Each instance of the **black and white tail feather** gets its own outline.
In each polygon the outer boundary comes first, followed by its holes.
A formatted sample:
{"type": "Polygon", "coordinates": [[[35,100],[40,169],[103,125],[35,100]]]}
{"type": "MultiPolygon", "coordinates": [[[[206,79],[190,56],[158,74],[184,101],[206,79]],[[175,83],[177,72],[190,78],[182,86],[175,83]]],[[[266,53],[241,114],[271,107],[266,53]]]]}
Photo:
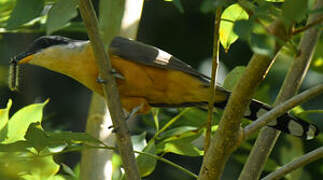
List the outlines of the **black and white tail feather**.
{"type": "MultiPolygon", "coordinates": [[[[291,135],[304,138],[308,140],[312,139],[319,134],[319,130],[318,127],[313,124],[309,123],[302,119],[293,116],[288,113],[284,113],[284,114],[273,120],[269,123],[266,125],[275,129],[291,135]]],[[[273,108],[272,107],[264,103],[254,99],[252,99],[248,106],[244,116],[246,118],[253,121],[257,120],[260,116],[269,111],[273,108]]],[[[227,101],[226,101],[219,103],[215,103],[214,106],[220,108],[224,109],[227,103],[227,101]]]]}
{"type": "MultiPolygon", "coordinates": [[[[284,113],[284,114],[273,120],[269,123],[267,125],[273,128],[292,135],[304,138],[308,140],[312,139],[319,134],[319,130],[318,127],[303,120],[299,118],[293,116],[288,113],[284,113]]],[[[271,110],[272,108],[268,105],[256,100],[252,100],[248,107],[248,108],[245,114],[245,118],[249,119],[254,121],[266,112],[271,110]]]]}

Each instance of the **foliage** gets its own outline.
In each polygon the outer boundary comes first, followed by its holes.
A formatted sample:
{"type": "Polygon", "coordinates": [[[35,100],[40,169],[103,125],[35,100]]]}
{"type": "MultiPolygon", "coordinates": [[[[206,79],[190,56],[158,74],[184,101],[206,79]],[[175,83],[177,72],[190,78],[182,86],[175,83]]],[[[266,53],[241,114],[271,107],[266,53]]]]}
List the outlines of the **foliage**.
{"type": "MultiPolygon", "coordinates": [[[[33,104],[25,107],[16,112],[9,120],[9,112],[13,102],[9,100],[6,108],[0,110],[0,124],[1,122],[0,131],[1,136],[0,151],[1,160],[0,167],[1,165],[0,175],[1,179],[63,179],[62,175],[56,175],[60,167],[60,165],[55,162],[53,158],[55,154],[73,151],[79,151],[82,147],[81,145],[85,143],[93,145],[99,145],[102,143],[94,138],[84,133],[60,132],[48,132],[43,129],[41,125],[42,121],[42,116],[43,109],[48,102],[48,100],[43,103],[33,104]]],[[[70,171],[70,169],[65,165],[62,166],[65,171],[70,171]]]]}
{"type": "MultiPolygon", "coordinates": [[[[30,105],[23,108],[9,118],[9,111],[13,102],[9,100],[6,108],[0,110],[0,179],[77,179],[77,172],[66,165],[55,163],[53,156],[59,154],[74,151],[81,151],[83,147],[102,148],[108,148],[98,140],[84,133],[62,132],[53,132],[47,131],[42,127],[43,109],[48,102],[30,105]],[[60,168],[64,171],[64,175],[58,173],[60,168]]],[[[291,52],[295,52],[294,41],[298,41],[299,37],[292,32],[305,27],[304,22],[309,13],[323,10],[313,10],[309,2],[302,0],[258,0],[254,1],[242,0],[238,1],[212,0],[205,0],[201,5],[201,12],[206,13],[214,13],[216,8],[221,6],[224,10],[221,17],[220,32],[220,40],[225,51],[229,52],[231,46],[239,40],[246,42],[255,53],[273,56],[276,43],[283,43],[286,39],[288,44],[282,44],[291,52]],[[285,40],[268,31],[268,25],[274,20],[279,18],[283,20],[287,27],[292,24],[293,28],[284,30],[288,33],[285,40]]],[[[143,122],[147,127],[144,132],[139,135],[133,136],[132,140],[136,151],[143,152],[136,155],[139,166],[142,177],[149,176],[156,168],[158,159],[145,153],[161,157],[168,153],[172,153],[182,156],[198,157],[203,155],[200,139],[204,137],[206,112],[197,108],[178,109],[154,110],[152,115],[143,116],[143,122]]],[[[83,26],[77,18],[78,14],[74,0],[14,0],[0,0],[0,32],[44,32],[48,35],[60,30],[67,31],[85,31],[83,26]]],[[[280,151],[280,160],[270,159],[264,170],[271,171],[302,153],[303,144],[293,140],[294,144],[285,145],[280,151]]],[[[321,37],[316,50],[311,68],[319,73],[323,73],[323,56],[322,52],[323,42],[321,37]]],[[[237,67],[228,74],[224,84],[227,89],[232,89],[245,69],[244,67],[237,67]]],[[[120,159],[117,154],[113,157],[114,169],[114,180],[123,178],[120,159]]],[[[299,107],[293,110],[299,117],[311,120],[310,114],[322,114],[322,110],[304,111],[299,107]]],[[[258,91],[257,97],[269,99],[268,89],[264,88],[258,91]]],[[[184,6],[180,0],[171,1],[180,12],[185,13],[184,6]]],[[[246,153],[233,156],[238,163],[243,164],[247,157],[246,153]]],[[[221,111],[214,119],[213,132],[217,129],[217,124],[220,118],[221,111]]],[[[250,151],[251,142],[245,142],[241,149],[250,151]]]]}

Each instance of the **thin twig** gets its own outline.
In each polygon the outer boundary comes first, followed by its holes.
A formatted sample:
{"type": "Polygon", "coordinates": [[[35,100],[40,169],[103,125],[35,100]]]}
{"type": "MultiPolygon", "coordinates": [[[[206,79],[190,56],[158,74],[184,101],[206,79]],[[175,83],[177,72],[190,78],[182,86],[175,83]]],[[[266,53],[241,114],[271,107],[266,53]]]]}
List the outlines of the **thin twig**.
{"type": "Polygon", "coordinates": [[[280,179],[285,175],[296,169],[306,165],[312,162],[321,158],[323,158],[323,147],[321,147],[308,153],[295,160],[294,160],[283,166],[282,167],[266,176],[267,177],[262,178],[262,180],[276,180],[280,179]]]}
{"type": "Polygon", "coordinates": [[[194,178],[198,178],[198,176],[190,171],[179,165],[162,157],[158,156],[157,155],[145,152],[137,151],[133,151],[136,153],[149,156],[156,159],[161,161],[172,166],[189,175],[193,177],[194,178]]]}
{"type": "Polygon", "coordinates": [[[210,86],[210,91],[209,93],[210,95],[208,107],[208,119],[206,129],[205,141],[204,146],[204,151],[206,152],[209,146],[211,137],[211,132],[213,116],[213,112],[215,100],[214,98],[215,96],[217,78],[217,74],[219,61],[219,46],[220,48],[219,39],[219,31],[221,19],[222,7],[218,7],[216,10],[215,24],[214,35],[213,55],[212,62],[212,72],[210,86]]]}
{"type": "Polygon", "coordinates": [[[308,100],[309,99],[314,97],[322,93],[323,93],[323,84],[320,84],[303,92],[281,104],[277,106],[268,112],[263,115],[258,119],[251,124],[244,128],[244,138],[246,138],[268,123],[275,118],[279,117],[281,115],[294,107],[308,100]]]}
{"type": "MultiPolygon", "coordinates": [[[[134,154],[135,153],[146,155],[156,159],[157,160],[163,161],[165,163],[176,168],[185,173],[195,178],[199,177],[198,176],[190,171],[179,165],[171,161],[166,159],[161,156],[160,156],[146,152],[138,151],[134,150],[134,154]]],[[[101,144],[104,146],[98,146],[86,145],[87,147],[100,149],[117,150],[115,147],[111,147],[111,146],[105,144],[105,143],[101,141],[101,144]]]]}
{"type": "Polygon", "coordinates": [[[177,115],[174,117],[169,121],[158,131],[156,133],[153,137],[152,139],[154,140],[163,132],[170,126],[173,124],[181,117],[186,113],[192,109],[190,108],[186,108],[177,115]]]}
{"type": "Polygon", "coordinates": [[[104,46],[100,38],[100,34],[98,28],[98,23],[92,3],[88,0],[79,0],[79,6],[80,10],[83,20],[88,32],[88,35],[92,44],[92,46],[97,65],[98,65],[100,78],[107,83],[102,84],[104,95],[106,101],[110,112],[113,123],[113,125],[116,130],[117,139],[117,143],[127,178],[136,180],[140,179],[140,174],[136,163],[131,140],[130,136],[125,120],[125,116],[122,110],[122,106],[121,105],[117,87],[114,77],[108,72],[112,72],[112,68],[110,60],[107,54],[106,54],[104,46]]]}
{"type": "Polygon", "coordinates": [[[320,18],[312,22],[301,28],[297,29],[292,32],[292,35],[295,35],[305,31],[313,27],[314,26],[321,24],[323,21],[323,17],[320,18]]]}

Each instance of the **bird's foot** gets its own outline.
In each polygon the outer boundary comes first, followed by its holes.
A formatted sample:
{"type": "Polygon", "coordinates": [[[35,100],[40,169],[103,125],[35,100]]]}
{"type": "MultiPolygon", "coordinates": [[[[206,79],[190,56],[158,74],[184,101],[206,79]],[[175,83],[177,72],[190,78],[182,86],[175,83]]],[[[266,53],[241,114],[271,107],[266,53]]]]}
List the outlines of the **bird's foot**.
{"type": "Polygon", "coordinates": [[[104,79],[103,79],[99,76],[98,78],[97,76],[96,82],[102,84],[106,84],[108,82],[104,79]]]}
{"type": "Polygon", "coordinates": [[[126,118],[126,122],[127,121],[133,120],[136,116],[136,113],[140,111],[143,107],[145,105],[141,104],[133,108],[126,118]]]}
{"type": "Polygon", "coordinates": [[[117,79],[125,80],[125,78],[122,74],[117,72],[116,69],[112,69],[111,72],[112,75],[117,79]]]}

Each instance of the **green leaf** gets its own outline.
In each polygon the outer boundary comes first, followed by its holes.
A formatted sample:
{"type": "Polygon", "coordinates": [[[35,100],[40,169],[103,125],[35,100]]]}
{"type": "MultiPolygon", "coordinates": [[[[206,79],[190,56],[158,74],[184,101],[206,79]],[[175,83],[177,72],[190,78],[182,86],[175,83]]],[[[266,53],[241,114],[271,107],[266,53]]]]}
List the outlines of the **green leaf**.
{"type": "Polygon", "coordinates": [[[255,53],[263,55],[270,56],[270,57],[274,55],[275,42],[275,38],[269,35],[263,34],[252,33],[251,35],[250,44],[252,49],[255,53]]]}
{"type": "Polygon", "coordinates": [[[61,166],[64,172],[69,175],[73,177],[77,177],[72,169],[67,165],[63,163],[61,163],[61,166]]]}
{"type": "Polygon", "coordinates": [[[144,132],[142,134],[138,135],[131,136],[132,143],[133,145],[133,149],[137,151],[142,151],[145,147],[147,144],[146,140],[145,137],[146,139],[146,134],[148,133],[144,132]]]}
{"type": "Polygon", "coordinates": [[[76,3],[74,0],[58,0],[52,7],[49,11],[48,13],[48,17],[46,27],[47,34],[51,34],[56,31],[63,28],[66,24],[67,25],[70,20],[77,16],[76,3]]]}
{"type": "Polygon", "coordinates": [[[159,117],[158,117],[160,109],[158,108],[152,108],[151,110],[153,117],[153,118],[155,125],[156,131],[159,131],[160,127],[159,129],[159,117]]]}
{"type": "Polygon", "coordinates": [[[195,146],[191,143],[197,138],[200,137],[202,133],[201,132],[191,131],[190,132],[184,133],[179,135],[173,136],[164,140],[157,144],[157,153],[161,153],[170,152],[175,153],[180,155],[189,156],[199,156],[203,155],[203,151],[200,150],[195,146]]]}
{"type": "Polygon", "coordinates": [[[45,180],[69,180],[63,176],[59,175],[54,175],[56,176],[52,176],[45,180]]]}
{"type": "MultiPolygon", "coordinates": [[[[174,126],[186,126],[199,127],[204,126],[207,119],[207,111],[202,110],[197,108],[191,108],[190,110],[183,114],[182,118],[177,121],[174,126]]],[[[215,123],[219,121],[219,115],[218,117],[216,113],[213,117],[214,117],[214,121],[215,123]]]]}
{"type": "MultiPolygon", "coordinates": [[[[260,19],[263,23],[267,22],[271,22],[275,20],[272,18],[276,17],[281,16],[281,10],[275,6],[275,4],[267,2],[263,1],[265,2],[260,3],[255,9],[253,18],[257,18],[258,20],[260,19]]],[[[257,24],[259,24],[258,22],[257,24]]]]}
{"type": "Polygon", "coordinates": [[[254,94],[254,98],[268,104],[272,104],[271,98],[270,96],[271,88],[270,90],[270,86],[269,84],[265,84],[263,85],[257,89],[256,93],[254,94]]]}
{"type": "Polygon", "coordinates": [[[38,179],[46,179],[56,174],[58,171],[60,167],[58,164],[57,165],[53,159],[53,156],[49,156],[47,157],[35,157],[29,160],[26,160],[25,165],[26,170],[29,170],[26,172],[30,172],[30,174],[21,176],[25,179],[31,180],[38,179]]]}
{"type": "Polygon", "coordinates": [[[305,17],[307,10],[308,10],[307,5],[308,5],[307,0],[285,0],[284,4],[282,6],[282,13],[284,21],[287,25],[291,25],[290,24],[302,21],[305,17]]]}
{"type": "Polygon", "coordinates": [[[9,99],[7,105],[5,109],[0,109],[0,142],[4,140],[6,138],[7,134],[7,124],[9,117],[9,112],[12,105],[12,101],[13,100],[9,99]]]}
{"type": "Polygon", "coordinates": [[[226,52],[227,52],[230,46],[237,40],[239,36],[233,31],[234,23],[239,20],[245,20],[249,18],[248,13],[238,4],[233,4],[225,9],[222,14],[221,18],[219,34],[220,34],[220,41],[226,52]]]}
{"type": "Polygon", "coordinates": [[[24,136],[27,141],[39,152],[44,149],[44,148],[48,146],[48,137],[41,127],[40,122],[36,122],[38,123],[34,123],[30,124],[30,125],[27,131],[25,136],[24,136]]]}
{"type": "Polygon", "coordinates": [[[28,142],[26,141],[15,141],[17,142],[6,144],[0,144],[0,152],[23,152],[28,151],[27,149],[33,146],[28,142]]]}
{"type": "Polygon", "coordinates": [[[121,180],[123,175],[123,174],[122,170],[121,172],[122,160],[119,154],[114,153],[112,157],[112,165],[113,169],[112,174],[112,178],[110,179],[115,180],[121,180]]]}
{"type": "Polygon", "coordinates": [[[323,46],[323,38],[321,37],[316,46],[316,48],[315,52],[313,56],[313,60],[311,66],[312,69],[317,72],[322,73],[323,73],[323,50],[322,52],[323,46]]]}
{"type": "Polygon", "coordinates": [[[245,71],[246,67],[242,66],[238,66],[236,67],[231,71],[230,72],[226,77],[223,84],[223,87],[229,90],[233,90],[234,86],[235,86],[242,75],[245,71]]]}
{"type": "Polygon", "coordinates": [[[187,126],[182,126],[180,127],[174,128],[167,131],[166,131],[159,136],[158,139],[163,139],[168,138],[172,136],[182,135],[181,134],[191,131],[195,131],[199,129],[197,127],[187,126]]]}
{"type": "Polygon", "coordinates": [[[184,9],[180,0],[173,0],[174,5],[176,6],[181,13],[184,13],[184,9]]]}
{"type": "Polygon", "coordinates": [[[67,132],[58,132],[53,133],[47,132],[48,137],[49,139],[47,140],[51,143],[56,144],[66,144],[64,143],[71,144],[77,144],[86,143],[97,144],[95,145],[102,144],[100,143],[102,142],[97,139],[86,133],[67,132]]]}
{"type": "MultiPolygon", "coordinates": [[[[157,159],[153,157],[144,154],[140,154],[136,159],[140,173],[141,177],[144,177],[149,175],[153,172],[155,168],[157,163],[157,159]]],[[[143,152],[144,152],[156,155],[156,150],[155,143],[156,142],[152,141],[144,148],[143,152]]]]}
{"type": "Polygon", "coordinates": [[[276,161],[272,159],[268,159],[266,163],[265,162],[264,171],[268,171],[271,172],[279,168],[280,166],[279,165],[276,161]]]}
{"type": "MultiPolygon", "coordinates": [[[[286,136],[286,138],[288,141],[287,143],[283,143],[280,148],[280,157],[279,159],[281,164],[286,164],[291,161],[298,157],[302,156],[304,153],[303,143],[302,140],[296,137],[290,136],[286,136]]],[[[295,180],[300,179],[300,177],[302,173],[302,168],[298,168],[298,169],[290,173],[289,174],[290,178],[288,179],[292,179],[295,180]]]]}
{"type": "Polygon", "coordinates": [[[244,40],[249,41],[250,37],[253,27],[253,21],[249,20],[240,20],[236,21],[234,25],[233,30],[239,37],[240,38],[244,40]]]}
{"type": "Polygon", "coordinates": [[[49,100],[47,100],[43,103],[33,104],[25,107],[21,109],[12,116],[8,122],[8,128],[7,139],[5,139],[4,143],[11,143],[20,140],[24,140],[24,136],[30,124],[36,122],[41,122],[42,120],[43,110],[44,106],[48,103],[49,100]]]}
{"type": "Polygon", "coordinates": [[[251,2],[247,0],[239,0],[239,5],[244,9],[251,12],[252,13],[254,13],[256,6],[251,2]]]}
{"type": "Polygon", "coordinates": [[[310,121],[314,119],[313,118],[309,118],[310,116],[308,115],[317,114],[319,117],[319,114],[322,114],[323,116],[323,110],[308,110],[304,111],[304,110],[299,107],[301,106],[298,106],[294,108],[293,107],[292,112],[293,112],[297,115],[296,116],[302,119],[310,121]]]}
{"type": "Polygon", "coordinates": [[[35,156],[29,153],[0,153],[0,174],[2,179],[9,179],[8,177],[12,177],[10,179],[23,179],[28,179],[32,180],[37,179],[46,179],[54,175],[58,172],[59,168],[59,164],[58,166],[54,161],[52,156],[43,157],[35,156]]]}
{"type": "Polygon", "coordinates": [[[172,141],[165,144],[164,149],[165,152],[170,152],[181,155],[186,156],[191,156],[193,157],[198,156],[202,156],[203,154],[204,153],[191,143],[192,141],[193,140],[197,138],[185,138],[178,140],[176,140],[172,141]]]}
{"type": "Polygon", "coordinates": [[[201,12],[206,13],[215,13],[217,7],[226,6],[233,2],[232,1],[224,0],[205,0],[202,2],[201,9],[200,7],[201,11],[201,12]]]}
{"type": "Polygon", "coordinates": [[[27,0],[29,1],[23,0],[17,0],[16,5],[11,14],[10,17],[7,22],[7,29],[13,29],[17,28],[22,25],[40,16],[43,9],[44,3],[44,1],[42,0],[27,0]]]}
{"type": "Polygon", "coordinates": [[[323,73],[323,57],[320,57],[316,59],[315,58],[312,64],[313,70],[317,71],[315,72],[323,73]]]}
{"type": "Polygon", "coordinates": [[[10,16],[10,14],[12,11],[14,7],[16,2],[14,1],[16,0],[0,0],[0,27],[4,27],[4,22],[8,20],[10,16]]]}

